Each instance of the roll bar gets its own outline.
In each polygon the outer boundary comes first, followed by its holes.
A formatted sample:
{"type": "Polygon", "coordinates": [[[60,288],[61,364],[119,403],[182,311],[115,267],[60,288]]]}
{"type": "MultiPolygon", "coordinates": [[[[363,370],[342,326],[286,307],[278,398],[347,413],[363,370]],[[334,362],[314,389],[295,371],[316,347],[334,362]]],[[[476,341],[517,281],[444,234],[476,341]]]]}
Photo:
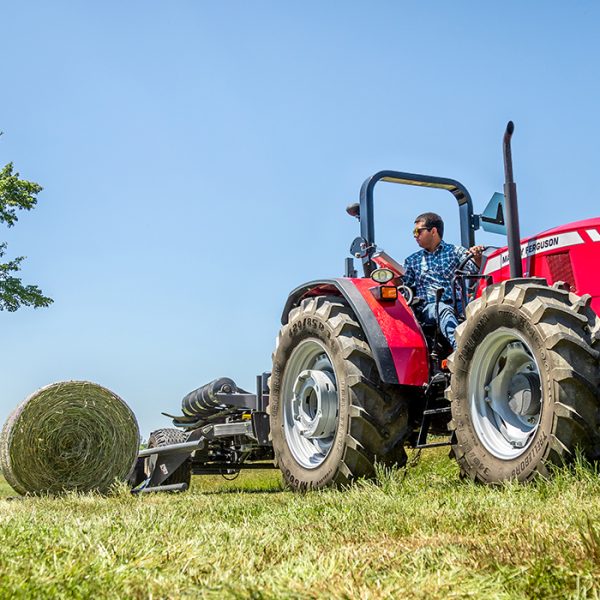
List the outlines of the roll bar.
{"type": "Polygon", "coordinates": [[[360,194],[360,217],[361,235],[366,243],[367,251],[362,260],[365,273],[368,277],[374,268],[374,264],[371,259],[376,247],[375,243],[374,222],[373,193],[376,184],[381,181],[406,185],[444,189],[450,192],[458,202],[459,208],[461,239],[461,244],[468,248],[475,244],[474,232],[476,228],[471,197],[468,191],[460,182],[450,179],[388,170],[384,170],[377,173],[365,180],[361,187],[360,194]]]}

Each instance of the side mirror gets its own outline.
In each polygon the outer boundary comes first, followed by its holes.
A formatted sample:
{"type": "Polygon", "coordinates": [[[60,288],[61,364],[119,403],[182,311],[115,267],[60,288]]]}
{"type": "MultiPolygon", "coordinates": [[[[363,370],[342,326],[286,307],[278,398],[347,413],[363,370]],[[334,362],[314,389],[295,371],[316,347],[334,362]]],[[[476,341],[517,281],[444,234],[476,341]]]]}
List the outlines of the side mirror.
{"type": "Polygon", "coordinates": [[[368,246],[365,239],[361,237],[356,237],[353,241],[350,247],[350,253],[353,257],[358,258],[364,258],[367,254],[368,246]]]}
{"type": "Polygon", "coordinates": [[[356,218],[360,221],[360,204],[358,203],[353,203],[349,205],[348,205],[346,209],[346,212],[351,216],[356,218]]]}
{"type": "Polygon", "coordinates": [[[492,197],[481,215],[479,215],[479,219],[480,225],[483,230],[491,233],[495,233],[503,235],[507,235],[507,230],[505,218],[505,198],[503,194],[496,192],[492,197]]]}

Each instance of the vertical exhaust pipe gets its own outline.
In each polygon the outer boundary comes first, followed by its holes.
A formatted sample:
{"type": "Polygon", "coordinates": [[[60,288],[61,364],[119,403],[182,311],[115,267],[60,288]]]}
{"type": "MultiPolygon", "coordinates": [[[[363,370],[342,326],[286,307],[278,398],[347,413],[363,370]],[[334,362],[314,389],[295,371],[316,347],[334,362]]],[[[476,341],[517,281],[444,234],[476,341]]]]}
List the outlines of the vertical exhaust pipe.
{"type": "Polygon", "coordinates": [[[518,278],[522,277],[522,264],[520,244],[520,235],[516,186],[513,176],[512,158],[511,149],[511,138],[514,131],[514,123],[509,121],[504,135],[503,144],[504,167],[505,173],[504,193],[506,200],[506,211],[507,229],[510,275],[511,278],[518,278]]]}

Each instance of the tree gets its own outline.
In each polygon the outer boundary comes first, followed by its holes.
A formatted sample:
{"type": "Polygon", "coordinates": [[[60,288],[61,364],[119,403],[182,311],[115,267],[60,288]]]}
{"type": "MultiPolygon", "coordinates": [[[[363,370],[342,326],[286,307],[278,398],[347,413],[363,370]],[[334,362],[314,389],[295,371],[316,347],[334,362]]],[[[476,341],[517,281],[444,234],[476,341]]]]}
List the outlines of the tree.
{"type": "MultiPolygon", "coordinates": [[[[9,163],[0,170],[0,221],[11,228],[18,221],[17,210],[31,210],[37,204],[37,195],[42,191],[42,187],[36,183],[20,179],[19,173],[14,171],[13,163],[9,163]]],[[[20,270],[21,264],[25,257],[20,256],[5,263],[0,262],[0,310],[15,311],[22,306],[47,307],[53,302],[51,298],[44,296],[41,290],[35,285],[24,285],[19,277],[13,275],[20,270]]],[[[5,242],[0,244],[0,260],[4,257],[7,246],[5,242]]]]}

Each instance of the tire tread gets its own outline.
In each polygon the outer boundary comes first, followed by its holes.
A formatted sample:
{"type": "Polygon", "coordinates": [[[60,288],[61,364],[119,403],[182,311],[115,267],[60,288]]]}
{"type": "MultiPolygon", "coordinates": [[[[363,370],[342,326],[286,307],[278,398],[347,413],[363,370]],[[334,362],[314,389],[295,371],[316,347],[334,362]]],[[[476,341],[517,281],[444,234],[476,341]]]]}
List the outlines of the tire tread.
{"type": "Polygon", "coordinates": [[[600,320],[591,308],[589,295],[580,297],[557,286],[549,286],[536,279],[520,279],[506,281],[485,289],[481,297],[467,307],[467,320],[459,325],[456,331],[458,350],[450,357],[448,365],[452,375],[450,387],[446,391],[446,397],[451,403],[453,414],[449,427],[454,440],[453,452],[458,462],[463,476],[485,483],[496,483],[489,476],[481,473],[475,461],[461,443],[460,420],[456,406],[460,402],[457,379],[466,376],[468,367],[460,352],[466,335],[488,307],[510,305],[529,317],[529,322],[536,326],[541,335],[553,383],[554,413],[547,451],[540,458],[532,470],[520,479],[528,480],[540,475],[547,476],[547,463],[562,464],[573,459],[573,450],[579,446],[591,460],[600,457],[600,370],[598,364],[600,345],[600,320]]]}

